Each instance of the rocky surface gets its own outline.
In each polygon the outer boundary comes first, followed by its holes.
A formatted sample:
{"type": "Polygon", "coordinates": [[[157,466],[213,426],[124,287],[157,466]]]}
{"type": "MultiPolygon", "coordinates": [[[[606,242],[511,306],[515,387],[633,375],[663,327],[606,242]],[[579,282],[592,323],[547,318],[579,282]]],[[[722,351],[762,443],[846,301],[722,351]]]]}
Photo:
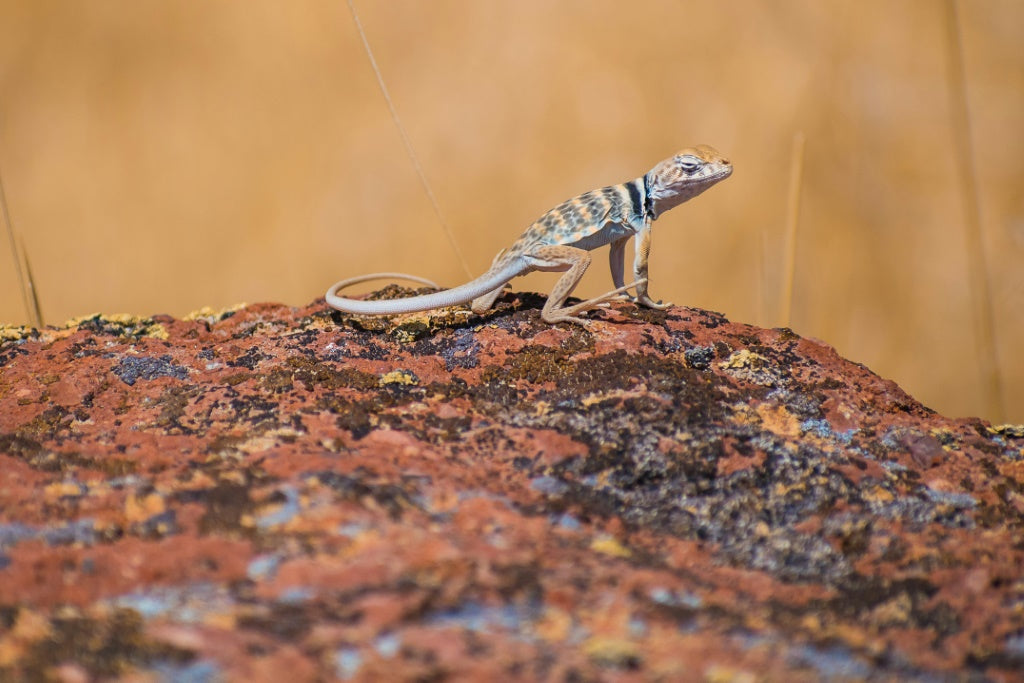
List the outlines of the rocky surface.
{"type": "Polygon", "coordinates": [[[75,681],[119,676],[181,680],[509,680],[1022,680],[1024,652],[1024,428],[945,418],[826,345],[794,334],[733,323],[712,312],[681,308],[655,313],[623,303],[595,315],[589,328],[540,323],[538,296],[508,296],[483,319],[461,309],[387,319],[355,319],[316,303],[304,308],[258,305],[182,319],[96,316],[45,331],[0,330],[0,679],[75,681]]]}

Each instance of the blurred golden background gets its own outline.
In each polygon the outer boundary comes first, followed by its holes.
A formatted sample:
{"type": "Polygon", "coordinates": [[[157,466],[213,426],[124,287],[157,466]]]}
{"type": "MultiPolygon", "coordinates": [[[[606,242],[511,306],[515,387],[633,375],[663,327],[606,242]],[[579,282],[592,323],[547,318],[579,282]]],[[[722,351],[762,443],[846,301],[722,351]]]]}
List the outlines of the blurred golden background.
{"type": "MultiPolygon", "coordinates": [[[[1024,3],[1019,0],[804,0],[709,2],[655,0],[355,1],[375,57],[447,223],[475,273],[546,209],[577,193],[638,176],[682,146],[708,142],[732,157],[734,177],[656,223],[650,287],[655,298],[722,311],[734,320],[792,329],[828,342],[947,415],[1024,421],[1024,3]],[[791,272],[786,239],[794,199],[799,199],[791,272]],[[980,233],[983,273],[972,279],[971,243],[980,233]],[[987,344],[978,301],[990,306],[994,342],[987,344]],[[998,395],[983,368],[994,351],[999,374],[998,395]],[[788,272],[794,280],[790,321],[783,320],[788,272]]],[[[44,319],[51,324],[94,311],[181,315],[204,306],[265,301],[306,304],[338,278],[376,270],[404,270],[453,286],[467,279],[411,166],[344,1],[195,3],[94,0],[87,3],[0,0],[0,169],[12,220],[31,262],[44,319]]],[[[28,322],[8,238],[0,249],[0,322],[28,322]]],[[[611,288],[603,253],[577,293],[596,294],[611,288]]],[[[536,273],[515,283],[518,288],[546,291],[556,276],[536,273]]]]}

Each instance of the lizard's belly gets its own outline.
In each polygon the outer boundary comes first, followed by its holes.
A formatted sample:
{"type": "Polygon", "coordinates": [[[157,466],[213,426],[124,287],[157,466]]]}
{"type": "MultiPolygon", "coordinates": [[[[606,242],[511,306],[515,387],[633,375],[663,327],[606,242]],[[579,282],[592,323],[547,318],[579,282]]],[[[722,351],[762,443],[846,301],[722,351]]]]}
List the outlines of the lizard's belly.
{"type": "Polygon", "coordinates": [[[572,241],[565,242],[567,245],[586,250],[592,250],[616,241],[624,237],[630,236],[634,233],[631,229],[619,223],[608,223],[600,229],[588,234],[581,234],[573,237],[572,241]]]}

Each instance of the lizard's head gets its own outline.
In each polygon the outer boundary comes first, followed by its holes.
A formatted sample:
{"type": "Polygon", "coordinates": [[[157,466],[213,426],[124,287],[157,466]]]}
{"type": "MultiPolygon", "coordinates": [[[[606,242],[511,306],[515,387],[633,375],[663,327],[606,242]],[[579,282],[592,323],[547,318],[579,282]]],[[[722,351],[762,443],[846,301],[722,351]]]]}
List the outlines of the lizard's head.
{"type": "Polygon", "coordinates": [[[732,172],[732,166],[729,160],[712,147],[705,145],[698,146],[680,151],[672,157],[661,162],[645,175],[645,182],[649,209],[653,218],[699,194],[718,182],[728,177],[732,172]]]}

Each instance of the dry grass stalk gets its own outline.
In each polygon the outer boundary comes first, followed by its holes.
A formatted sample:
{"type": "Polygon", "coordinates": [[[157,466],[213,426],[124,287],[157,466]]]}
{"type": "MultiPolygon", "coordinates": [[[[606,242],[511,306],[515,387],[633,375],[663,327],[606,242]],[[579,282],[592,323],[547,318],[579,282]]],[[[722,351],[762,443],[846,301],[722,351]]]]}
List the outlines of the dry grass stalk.
{"type": "Polygon", "coordinates": [[[981,226],[979,192],[970,125],[962,42],[956,0],[946,0],[947,47],[949,64],[948,81],[951,115],[953,119],[953,142],[965,210],[968,268],[979,373],[981,379],[986,416],[996,422],[1001,422],[1006,418],[1000,375],[990,272],[981,226]]]}

